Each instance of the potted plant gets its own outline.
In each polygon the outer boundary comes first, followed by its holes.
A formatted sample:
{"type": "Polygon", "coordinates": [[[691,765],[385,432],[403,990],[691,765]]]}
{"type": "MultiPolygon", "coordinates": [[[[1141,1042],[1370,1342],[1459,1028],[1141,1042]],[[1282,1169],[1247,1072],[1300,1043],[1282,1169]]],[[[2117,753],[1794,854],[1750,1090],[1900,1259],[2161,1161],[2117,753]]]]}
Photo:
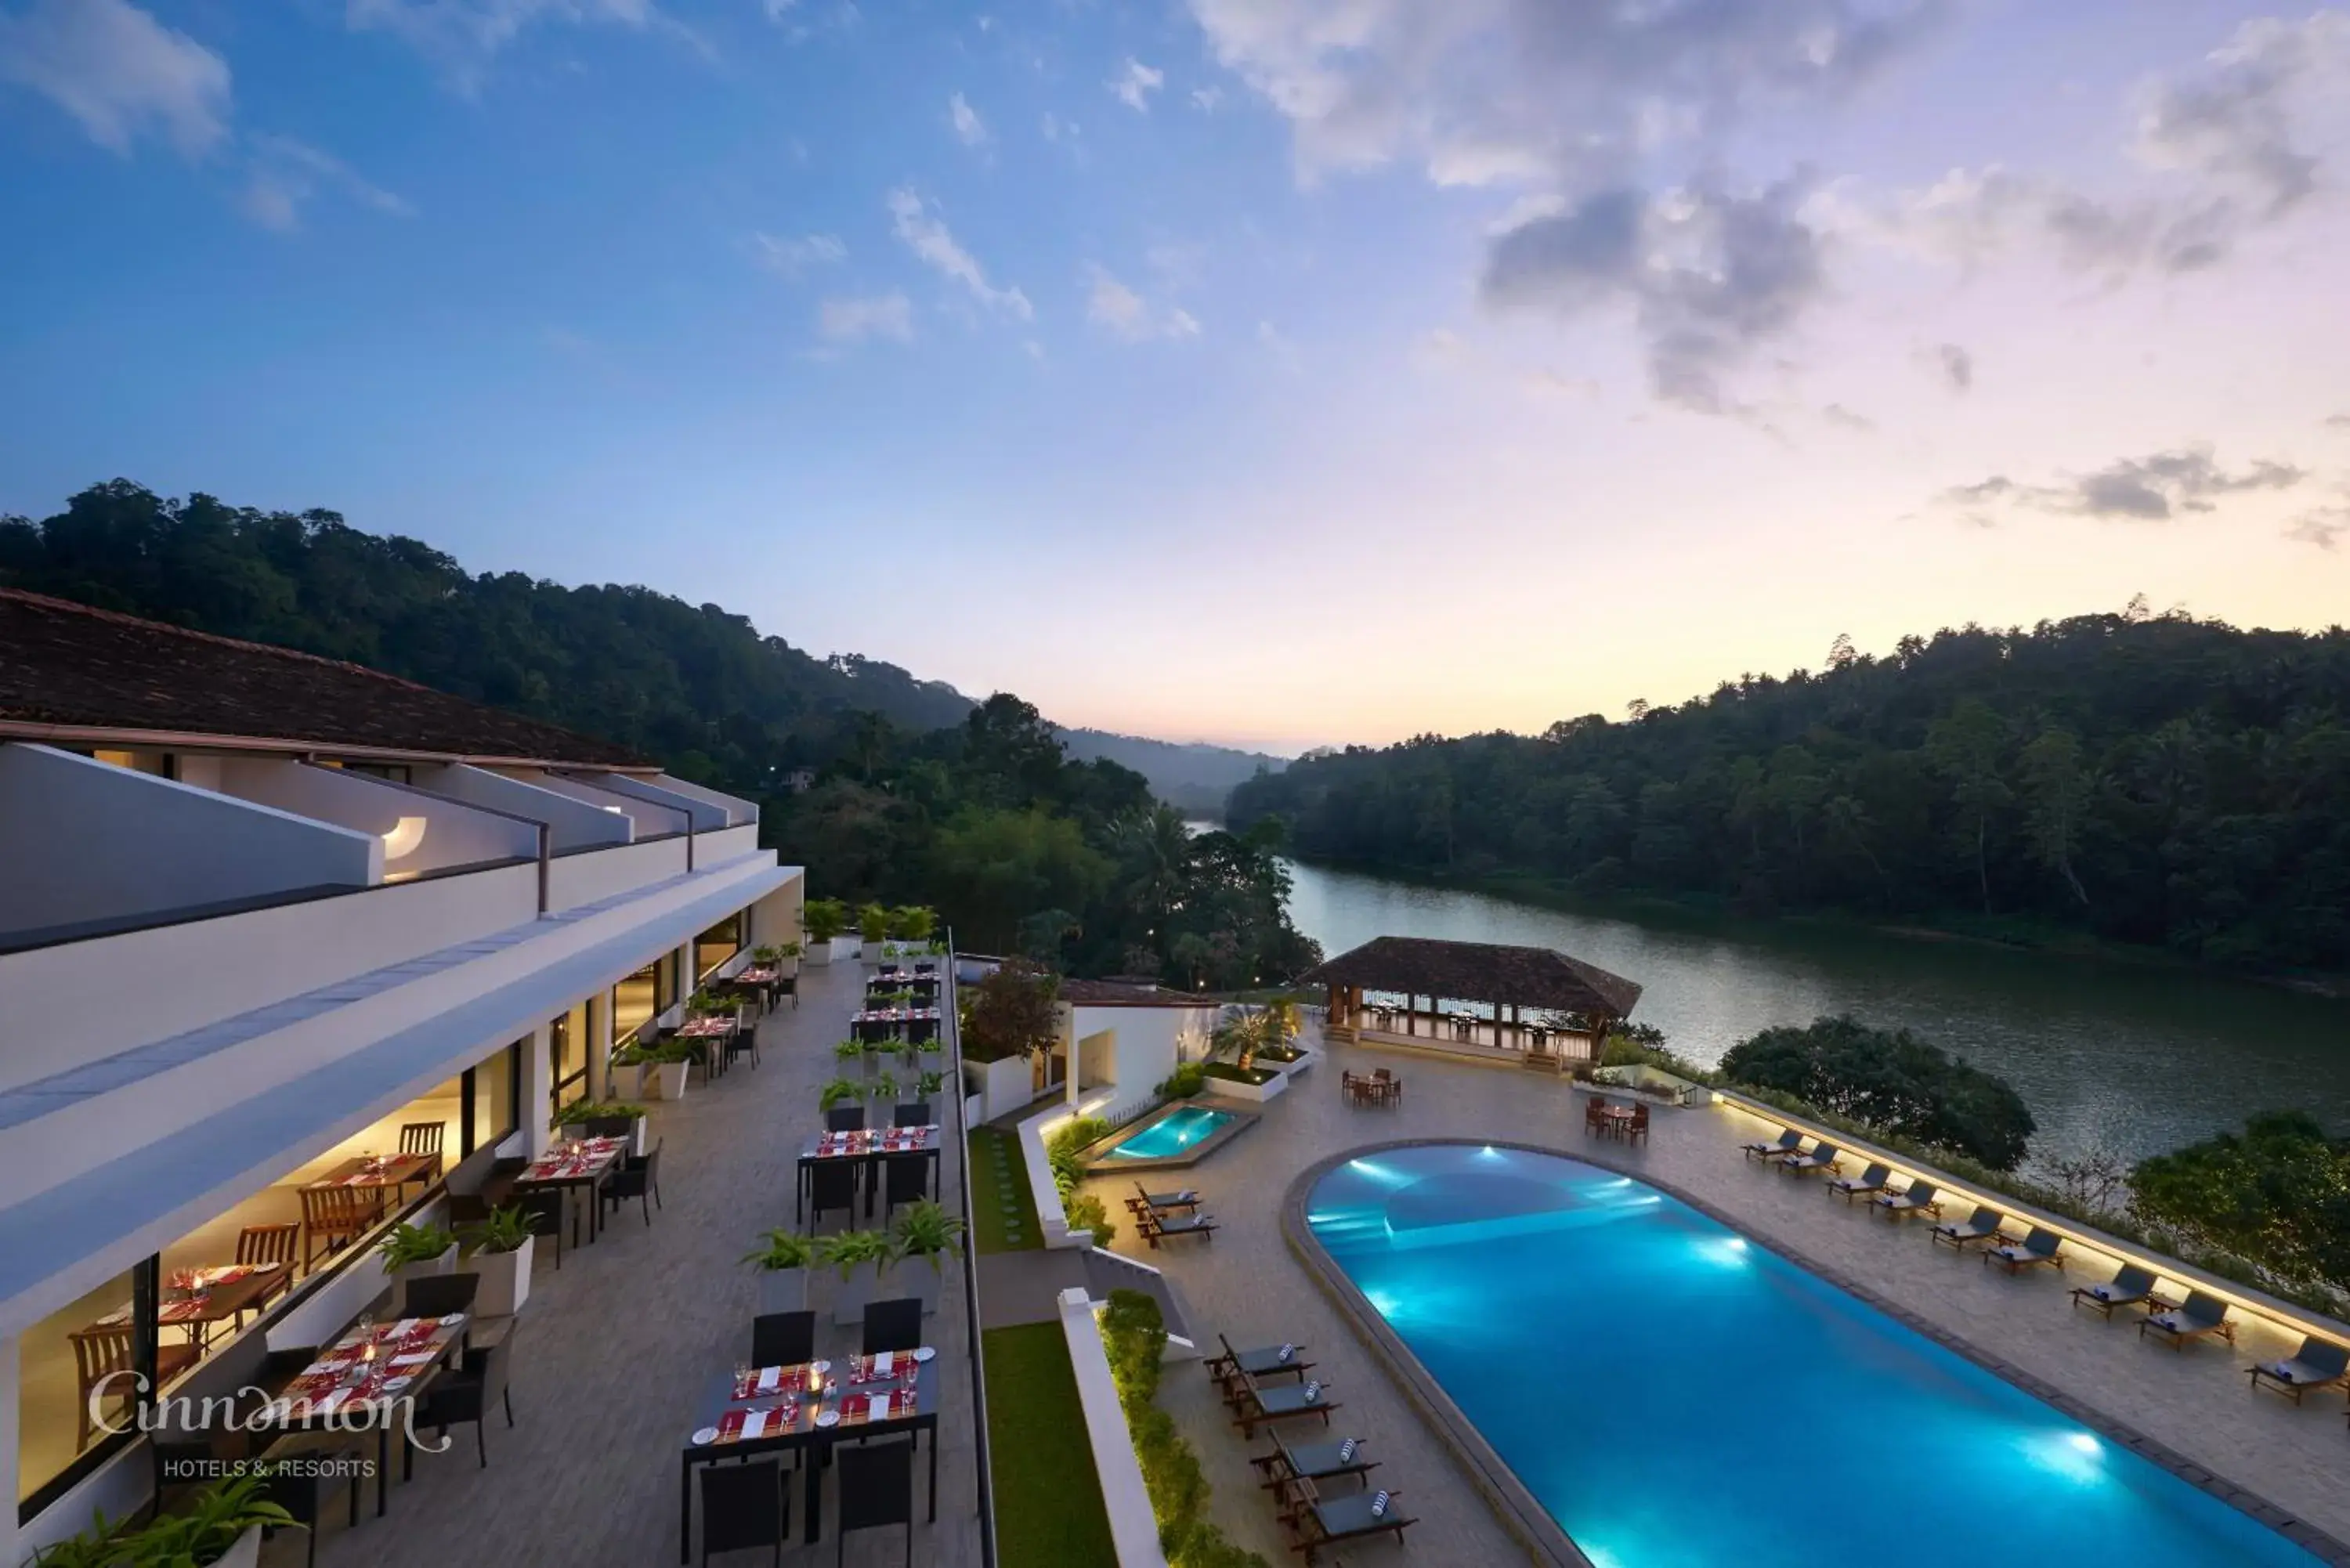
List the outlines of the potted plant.
{"type": "Polygon", "coordinates": [[[32,1568],[120,1568],[130,1537],[120,1534],[118,1524],[108,1520],[102,1511],[94,1509],[92,1527],[73,1536],[34,1550],[32,1568]]]}
{"type": "Polygon", "coordinates": [[[853,1039],[839,1041],[831,1049],[839,1069],[845,1072],[853,1067],[863,1073],[868,1059],[864,1043],[853,1039]]]}
{"type": "Polygon", "coordinates": [[[878,1104],[895,1101],[899,1087],[898,1080],[891,1073],[884,1071],[876,1075],[867,1085],[868,1092],[872,1101],[878,1104]]]}
{"type": "Polygon", "coordinates": [[[656,1098],[667,1101],[681,1100],[686,1093],[689,1069],[694,1058],[693,1047],[684,1041],[672,1039],[650,1048],[648,1076],[656,1098]]]}
{"type": "Polygon", "coordinates": [[[160,1517],[133,1534],[114,1536],[120,1555],[96,1561],[119,1563],[125,1568],[256,1568],[264,1530],[298,1525],[289,1511],[265,1496],[266,1479],[261,1475],[241,1475],[200,1491],[184,1512],[160,1517]]]}
{"type": "Polygon", "coordinates": [[[778,1228],[764,1232],[761,1247],[744,1255],[743,1262],[758,1270],[760,1280],[760,1313],[768,1314],[806,1310],[807,1294],[807,1270],[817,1255],[817,1241],[791,1229],[778,1228]]]}
{"type": "Polygon", "coordinates": [[[889,909],[878,903],[868,903],[858,909],[856,917],[857,927],[861,941],[859,956],[863,962],[873,963],[880,961],[882,950],[888,940],[889,909]]]}
{"type": "Polygon", "coordinates": [[[848,1326],[861,1323],[865,1306],[876,1296],[879,1271],[893,1256],[890,1236],[880,1231],[847,1231],[819,1238],[816,1241],[816,1261],[826,1267],[837,1271],[841,1283],[833,1302],[833,1320],[837,1326],[848,1326]]]}
{"type": "Polygon", "coordinates": [[[961,1256],[964,1222],[934,1199],[920,1199],[904,1208],[891,1222],[888,1235],[890,1251],[886,1272],[898,1288],[921,1300],[925,1314],[936,1312],[942,1286],[944,1260],[961,1256]]]}
{"type": "Polygon", "coordinates": [[[456,1239],[451,1230],[438,1224],[416,1225],[400,1223],[381,1239],[377,1248],[385,1273],[398,1283],[411,1279],[448,1272],[455,1259],[456,1239]]]}
{"type": "Polygon", "coordinates": [[[802,911],[807,940],[802,957],[810,965],[828,965],[834,958],[833,944],[848,924],[846,905],[837,899],[807,900],[802,911]]]}
{"type": "Polygon", "coordinates": [[[822,1086],[819,1093],[820,1111],[828,1112],[843,1103],[861,1100],[866,1087],[861,1082],[843,1076],[835,1078],[822,1086]]]}
{"type": "Polygon", "coordinates": [[[519,1311],[528,1296],[535,1241],[529,1220],[518,1206],[494,1210],[487,1220],[459,1229],[462,1267],[481,1277],[473,1311],[482,1317],[511,1316],[519,1311]]]}
{"type": "Polygon", "coordinates": [[[580,1100],[562,1108],[556,1114],[555,1126],[575,1136],[586,1136],[585,1125],[591,1122],[627,1119],[630,1125],[628,1135],[630,1156],[642,1158],[645,1149],[648,1111],[645,1106],[625,1099],[617,1098],[604,1101],[580,1100]]]}
{"type": "Polygon", "coordinates": [[[773,968],[780,979],[796,976],[802,949],[800,942],[791,941],[780,944],[763,946],[754,950],[753,958],[759,966],[773,968]]]}
{"type": "Polygon", "coordinates": [[[889,935],[908,945],[905,950],[916,950],[917,946],[926,950],[932,938],[936,925],[935,911],[924,906],[904,906],[890,911],[889,935]]]}
{"type": "Polygon", "coordinates": [[[636,1101],[647,1097],[646,1064],[632,1043],[615,1054],[608,1067],[607,1078],[608,1087],[614,1096],[622,1100],[636,1101]]]}

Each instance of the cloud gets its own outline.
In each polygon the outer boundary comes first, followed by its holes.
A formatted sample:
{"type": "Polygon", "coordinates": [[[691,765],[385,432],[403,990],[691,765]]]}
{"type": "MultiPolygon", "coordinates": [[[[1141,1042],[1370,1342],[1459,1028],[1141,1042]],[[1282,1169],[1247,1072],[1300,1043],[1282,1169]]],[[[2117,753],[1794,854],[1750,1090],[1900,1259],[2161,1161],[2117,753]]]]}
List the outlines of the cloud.
{"type": "Polygon", "coordinates": [[[827,234],[779,237],[758,232],[752,237],[757,259],[762,265],[784,277],[797,280],[811,267],[840,264],[847,259],[846,244],[837,236],[827,234]]]}
{"type": "Polygon", "coordinates": [[[2326,428],[2336,431],[2350,431],[2350,413],[2331,415],[2323,422],[2326,428]]]}
{"type": "Polygon", "coordinates": [[[2110,520],[2164,522],[2183,514],[2215,512],[2217,497],[2247,492],[2290,490],[2306,481],[2307,472],[2288,463],[2262,459],[2235,472],[2220,467],[2207,446],[2192,446],[2116,462],[2089,473],[2067,476],[2060,485],[2031,485],[2001,474],[1943,492],[1941,504],[1970,513],[1975,521],[1988,523],[1991,508],[2003,506],[2110,520]]]}
{"type": "MultiPolygon", "coordinates": [[[[354,31],[384,31],[399,38],[438,67],[457,90],[469,94],[478,90],[494,57],[537,21],[611,25],[635,31],[664,33],[709,59],[715,52],[702,35],[660,8],[652,0],[347,0],[346,23],[354,31]]],[[[767,14],[777,20],[792,7],[769,1],[767,14]]]]}
{"type": "Polygon", "coordinates": [[[256,134],[246,140],[252,156],[250,176],[239,204],[252,220],[276,232],[289,233],[300,228],[303,205],[324,191],[333,191],[374,211],[398,217],[414,217],[416,209],[405,199],[368,181],[341,160],[296,139],[256,134]]]}
{"type": "Polygon", "coordinates": [[[2295,101],[2303,88],[2350,63],[2350,14],[2327,10],[2295,23],[2273,18],[2249,21],[2190,78],[2150,82],[2142,91],[2137,151],[2151,167],[2194,171],[2232,188],[2267,219],[2283,216],[2314,192],[2319,160],[2297,145],[2295,101]]]}
{"type": "Polygon", "coordinates": [[[921,260],[944,275],[963,285],[982,304],[1026,322],[1035,317],[1030,301],[1018,287],[997,288],[989,282],[982,266],[958,242],[919,194],[906,187],[891,192],[887,201],[896,236],[921,260]]]}
{"type": "Polygon", "coordinates": [[[1837,403],[1831,403],[1822,410],[1823,418],[1831,424],[1851,432],[1867,434],[1876,432],[1879,428],[1875,421],[1837,403]]]}
{"type": "Polygon", "coordinates": [[[1933,352],[1940,373],[1950,389],[1954,392],[1964,393],[1971,389],[1974,378],[1974,364],[1971,353],[1962,346],[1953,343],[1942,343],[1933,352]]]}
{"type": "Polygon", "coordinates": [[[1148,113],[1150,94],[1160,89],[1164,83],[1164,73],[1128,56],[1120,72],[1107,84],[1114,96],[1137,112],[1148,113]]]}
{"type": "Polygon", "coordinates": [[[1195,337],[1201,331],[1199,321],[1180,307],[1155,308],[1139,294],[1098,265],[1087,264],[1087,320],[1126,342],[1139,342],[1195,337]]]}
{"type": "Polygon", "coordinates": [[[97,144],[127,157],[141,135],[160,135],[186,158],[201,157],[225,139],[231,109],[231,71],[223,57],[124,0],[35,0],[21,14],[0,13],[0,82],[13,82],[45,96],[73,118],[97,144]]]}
{"type": "Polygon", "coordinates": [[[1532,217],[1500,234],[1489,248],[1479,294],[1489,308],[1544,311],[1566,317],[1628,305],[1645,344],[1652,387],[1659,397],[1702,413],[1740,412],[1721,385],[1721,373],[1745,359],[1757,344],[1787,330],[1825,289],[1817,236],[1796,214],[1803,188],[1788,182],[1747,197],[1701,186],[1657,197],[1629,187],[1604,191],[1550,215],[1532,217]]]}
{"type": "Polygon", "coordinates": [[[949,122],[955,135],[966,147],[984,148],[991,140],[991,134],[984,121],[962,93],[958,91],[951,95],[949,103],[949,122]]]}
{"type": "Polygon", "coordinates": [[[2350,536],[2350,503],[2314,510],[2296,519],[2285,531],[2286,538],[2311,545],[2329,552],[2334,550],[2345,536],[2350,536]]]}
{"type": "Polygon", "coordinates": [[[1222,89],[1213,85],[1194,89],[1190,96],[1193,107],[1204,113],[1214,113],[1220,106],[1222,99],[1222,89]]]}
{"type": "Polygon", "coordinates": [[[820,303],[817,313],[817,335],[829,344],[850,344],[878,337],[905,343],[913,337],[911,303],[904,294],[894,291],[886,295],[829,297],[820,303]]]}

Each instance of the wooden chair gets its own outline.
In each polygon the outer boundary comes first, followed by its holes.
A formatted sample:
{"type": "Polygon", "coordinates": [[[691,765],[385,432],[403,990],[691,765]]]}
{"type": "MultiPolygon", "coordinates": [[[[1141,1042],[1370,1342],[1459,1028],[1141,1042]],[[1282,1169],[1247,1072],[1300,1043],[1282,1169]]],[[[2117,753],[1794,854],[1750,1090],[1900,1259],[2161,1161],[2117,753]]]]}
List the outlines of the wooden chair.
{"type": "MultiPolygon", "coordinates": [[[[132,1327],[127,1316],[121,1322],[95,1324],[69,1333],[77,1364],[78,1384],[77,1407],[80,1422],[78,1446],[87,1447],[96,1428],[90,1397],[109,1376],[115,1379],[102,1397],[122,1399],[127,1417],[137,1397],[129,1374],[132,1369],[132,1327]]],[[[158,1346],[157,1382],[165,1384],[194,1363],[198,1353],[192,1345],[165,1345],[158,1346]]]]}
{"type": "Polygon", "coordinates": [[[1622,1137],[1628,1142],[1645,1142],[1648,1136],[1650,1127],[1650,1108],[1647,1104],[1636,1102],[1632,1106],[1630,1119],[1621,1128],[1622,1137]]]}
{"type": "Polygon", "coordinates": [[[1399,1106],[1402,1094],[1402,1084],[1388,1068],[1375,1068],[1372,1073],[1373,1090],[1378,1103],[1390,1106],[1399,1106]]]}
{"type": "Polygon", "coordinates": [[[402,1124],[400,1134],[399,1148],[401,1155],[429,1155],[431,1162],[425,1180],[427,1185],[439,1179],[442,1168],[445,1123],[434,1122],[402,1124]]]}
{"type": "Polygon", "coordinates": [[[374,1227],[382,1219],[388,1189],[379,1187],[323,1186],[301,1188],[304,1233],[303,1267],[307,1272],[320,1256],[330,1255],[374,1227]]]}
{"type": "Polygon", "coordinates": [[[1607,1103],[1603,1096],[1592,1096],[1586,1098],[1586,1136],[1603,1136],[1607,1133],[1606,1119],[1607,1103]]]}
{"type": "MultiPolygon", "coordinates": [[[[277,1282],[255,1298],[255,1307],[265,1306],[269,1300],[290,1290],[299,1260],[300,1226],[297,1221],[245,1226],[240,1230],[234,1258],[236,1264],[250,1266],[286,1265],[286,1272],[277,1282]]],[[[243,1314],[237,1315],[241,1326],[243,1314]]]]}

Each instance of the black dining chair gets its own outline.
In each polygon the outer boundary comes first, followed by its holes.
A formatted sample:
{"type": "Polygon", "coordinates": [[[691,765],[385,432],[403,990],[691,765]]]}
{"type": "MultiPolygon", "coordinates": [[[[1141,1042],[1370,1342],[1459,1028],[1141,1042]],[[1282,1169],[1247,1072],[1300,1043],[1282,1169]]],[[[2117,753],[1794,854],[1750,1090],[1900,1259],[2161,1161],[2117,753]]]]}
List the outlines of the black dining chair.
{"type": "Polygon", "coordinates": [[[652,1208],[659,1203],[658,1166],[661,1147],[658,1142],[642,1158],[629,1158],[607,1179],[602,1189],[602,1200],[606,1207],[616,1210],[622,1202],[629,1199],[639,1199],[646,1226],[650,1226],[652,1208]]]}
{"type": "Polygon", "coordinates": [[[701,1562],[705,1568],[712,1552],[730,1552],[762,1546],[772,1547],[774,1563],[781,1564],[783,1546],[790,1532],[789,1497],[779,1459],[770,1459],[724,1465],[702,1465],[700,1469],[703,1521],[701,1562]]]}
{"type": "Polygon", "coordinates": [[[482,1281],[479,1273],[464,1272],[413,1277],[406,1282],[403,1297],[402,1314],[409,1317],[433,1318],[471,1312],[482,1281]]]}
{"type": "MultiPolygon", "coordinates": [[[[511,1340],[504,1339],[484,1350],[465,1355],[462,1370],[432,1382],[414,1407],[413,1428],[432,1428],[437,1438],[444,1438],[450,1427],[469,1424],[475,1427],[478,1466],[486,1469],[485,1410],[494,1401],[504,1406],[509,1427],[513,1421],[504,1361],[511,1340]]],[[[403,1475],[412,1475],[415,1444],[404,1445],[403,1475]]]]}
{"type": "Polygon", "coordinates": [[[361,1481],[368,1468],[361,1449],[356,1446],[321,1447],[305,1434],[275,1446],[264,1454],[255,1469],[262,1480],[261,1498],[284,1509],[306,1537],[306,1563],[315,1568],[320,1525],[333,1489],[340,1485],[347,1493],[348,1528],[355,1529],[360,1521],[361,1481]]]}
{"type": "Polygon", "coordinates": [[[811,1180],[810,1227],[811,1232],[821,1224],[823,1214],[833,1210],[846,1210],[854,1224],[858,1183],[855,1165],[846,1158],[818,1161],[812,1168],[811,1180]]]}
{"type": "Polygon", "coordinates": [[[535,1236],[552,1239],[556,1269],[560,1270],[566,1214],[563,1190],[559,1189],[540,1189],[512,1194],[508,1206],[519,1210],[535,1236]]]}
{"type": "Polygon", "coordinates": [[[930,1102],[920,1102],[897,1104],[893,1109],[893,1126],[899,1127],[929,1126],[931,1120],[930,1102]]]}
{"type": "Polygon", "coordinates": [[[759,1368],[804,1366],[815,1359],[816,1312],[804,1310],[756,1315],[753,1320],[752,1364],[759,1368]]]}
{"type": "Polygon", "coordinates": [[[931,1157],[926,1154],[884,1156],[885,1185],[885,1215],[900,1204],[922,1200],[929,1197],[931,1157]]]}
{"type": "Polygon", "coordinates": [[[905,1563],[910,1566],[913,1528],[913,1441],[909,1438],[837,1449],[839,1506],[836,1563],[845,1562],[845,1538],[851,1531],[903,1524],[906,1532],[905,1563]]]}
{"type": "Polygon", "coordinates": [[[825,1112],[825,1131],[835,1132],[864,1130],[866,1123],[866,1108],[861,1105],[840,1105],[825,1112]]]}
{"type": "Polygon", "coordinates": [[[922,1302],[915,1297],[878,1300],[867,1303],[863,1314],[861,1354],[870,1355],[883,1352],[911,1351],[921,1346],[922,1302]]]}

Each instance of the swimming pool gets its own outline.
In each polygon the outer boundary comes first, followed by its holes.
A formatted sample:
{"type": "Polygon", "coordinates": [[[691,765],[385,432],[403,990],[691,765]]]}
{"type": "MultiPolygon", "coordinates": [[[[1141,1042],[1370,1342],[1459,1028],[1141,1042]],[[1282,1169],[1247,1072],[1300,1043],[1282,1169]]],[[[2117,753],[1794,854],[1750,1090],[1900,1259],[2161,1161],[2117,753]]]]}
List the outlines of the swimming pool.
{"type": "Polygon", "coordinates": [[[1104,1159],[1176,1159],[1235,1119],[1230,1111],[1187,1106],[1177,1108],[1104,1152],[1104,1159]]]}
{"type": "Polygon", "coordinates": [[[1633,1179],[1564,1157],[1464,1144],[1383,1149],[1334,1167],[1312,1186],[1305,1220],[1316,1241],[1538,1502],[1598,1568],[1822,1560],[1933,1568],[2106,1562],[2309,1568],[2320,1560],[2260,1522],[1677,1199],[1633,1179]]]}

